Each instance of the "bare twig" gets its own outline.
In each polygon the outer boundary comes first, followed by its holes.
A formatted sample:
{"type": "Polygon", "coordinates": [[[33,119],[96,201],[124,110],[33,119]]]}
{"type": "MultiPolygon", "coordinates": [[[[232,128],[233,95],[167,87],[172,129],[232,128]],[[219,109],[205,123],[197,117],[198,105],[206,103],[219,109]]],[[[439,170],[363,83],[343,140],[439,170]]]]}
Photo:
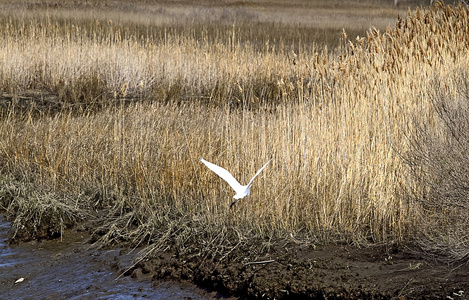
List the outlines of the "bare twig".
{"type": "Polygon", "coordinates": [[[275,262],[275,260],[268,260],[264,261],[259,261],[249,262],[243,265],[246,266],[258,264],[265,264],[275,262]]]}

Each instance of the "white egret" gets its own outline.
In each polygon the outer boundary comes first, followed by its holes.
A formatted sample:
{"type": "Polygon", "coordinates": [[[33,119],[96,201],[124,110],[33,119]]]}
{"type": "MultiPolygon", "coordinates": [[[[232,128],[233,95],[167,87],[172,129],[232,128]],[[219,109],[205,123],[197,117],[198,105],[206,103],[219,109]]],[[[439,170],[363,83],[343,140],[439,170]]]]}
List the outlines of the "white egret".
{"type": "Polygon", "coordinates": [[[220,177],[226,181],[236,193],[232,198],[236,199],[232,204],[231,202],[230,208],[240,199],[244,198],[250,194],[250,188],[254,180],[267,165],[273,158],[268,161],[262,168],[258,170],[256,174],[252,178],[247,185],[243,186],[225,169],[221,167],[207,161],[202,158],[200,159],[208,168],[214,172],[220,177]]]}

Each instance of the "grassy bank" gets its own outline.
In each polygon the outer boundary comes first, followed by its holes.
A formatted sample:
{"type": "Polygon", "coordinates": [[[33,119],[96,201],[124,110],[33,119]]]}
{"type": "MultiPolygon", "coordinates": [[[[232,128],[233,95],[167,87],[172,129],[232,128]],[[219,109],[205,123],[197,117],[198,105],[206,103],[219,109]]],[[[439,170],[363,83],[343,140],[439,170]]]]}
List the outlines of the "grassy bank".
{"type": "MultiPolygon", "coordinates": [[[[464,75],[469,65],[468,10],[464,6],[452,7],[439,4],[431,8],[415,10],[386,30],[370,29],[361,38],[342,32],[335,47],[316,35],[323,30],[306,24],[260,22],[254,27],[246,20],[214,26],[207,22],[188,21],[182,27],[170,20],[163,24],[156,23],[141,12],[131,12],[143,17],[130,20],[126,14],[115,10],[106,20],[67,15],[67,10],[39,10],[2,19],[0,28],[0,79],[3,95],[0,128],[0,157],[3,182],[0,196],[4,207],[15,220],[15,233],[38,231],[46,225],[52,233],[83,219],[96,221],[94,229],[108,242],[132,241],[137,244],[150,242],[159,247],[169,247],[165,242],[172,238],[181,246],[196,238],[207,247],[217,247],[252,237],[302,237],[311,242],[346,241],[360,243],[410,240],[423,231],[430,237],[444,237],[449,229],[465,218],[453,218],[453,206],[428,206],[426,194],[434,187],[415,175],[433,171],[418,152],[433,139],[414,139],[416,130],[424,123],[428,134],[445,140],[450,131],[442,131],[440,118],[433,102],[437,91],[452,101],[464,85],[464,75]],[[232,190],[198,161],[199,156],[225,167],[244,183],[270,158],[275,158],[256,180],[250,197],[242,200],[230,211],[232,190]],[[427,232],[434,215],[441,215],[437,232],[427,232]]],[[[337,28],[326,27],[325,32],[336,32],[337,28]]]]}

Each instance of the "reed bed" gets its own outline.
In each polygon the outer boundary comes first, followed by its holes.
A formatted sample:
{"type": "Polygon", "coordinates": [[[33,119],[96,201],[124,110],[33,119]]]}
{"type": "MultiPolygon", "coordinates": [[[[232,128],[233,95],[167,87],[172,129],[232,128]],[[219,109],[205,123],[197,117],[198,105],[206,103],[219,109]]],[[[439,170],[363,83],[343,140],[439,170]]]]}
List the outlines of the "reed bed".
{"type": "MultiPolygon", "coordinates": [[[[0,126],[0,159],[4,176],[8,182],[27,181],[54,191],[56,203],[65,203],[55,213],[102,210],[108,214],[98,231],[109,241],[131,240],[135,243],[152,242],[164,248],[169,238],[176,238],[181,245],[196,238],[209,245],[256,236],[306,238],[308,242],[347,241],[357,243],[409,240],[428,225],[421,202],[413,200],[427,188],[412,173],[400,154],[409,150],[409,137],[416,120],[438,130],[438,123],[432,101],[435,78],[441,78],[447,90],[458,90],[457,70],[469,67],[468,9],[462,6],[452,7],[439,3],[432,8],[415,10],[383,32],[372,28],[362,37],[349,39],[344,31],[340,45],[335,51],[300,40],[297,44],[265,41],[263,47],[249,42],[247,28],[234,26],[227,30],[165,31],[144,35],[134,27],[120,28],[111,23],[58,21],[46,16],[20,21],[16,19],[4,20],[0,30],[0,78],[5,100],[0,126]],[[223,166],[244,183],[268,160],[275,157],[253,184],[251,196],[240,201],[230,210],[232,193],[229,186],[199,162],[199,156],[223,166]],[[37,108],[41,101],[58,103],[58,110],[45,112],[37,108]]],[[[5,188],[0,195],[6,208],[14,206],[19,188],[5,188]]]]}

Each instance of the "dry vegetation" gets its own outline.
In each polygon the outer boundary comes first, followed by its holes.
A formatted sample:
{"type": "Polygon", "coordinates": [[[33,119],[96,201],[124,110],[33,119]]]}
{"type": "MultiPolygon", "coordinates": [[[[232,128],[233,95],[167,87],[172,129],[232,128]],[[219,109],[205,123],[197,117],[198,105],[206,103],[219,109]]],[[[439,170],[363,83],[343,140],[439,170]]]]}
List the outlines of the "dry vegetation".
{"type": "MultiPolygon", "coordinates": [[[[446,160],[459,159],[457,155],[446,157],[444,150],[450,146],[461,154],[466,149],[467,135],[450,140],[454,131],[464,131],[467,122],[443,131],[438,112],[444,111],[446,103],[435,105],[435,79],[446,96],[437,99],[451,99],[468,83],[462,79],[469,66],[469,10],[463,6],[452,7],[438,4],[431,8],[417,9],[386,30],[370,29],[364,37],[350,38],[344,33],[337,48],[323,40],[317,43],[318,31],[301,24],[258,23],[254,28],[246,21],[215,26],[193,21],[183,25],[154,23],[143,14],[136,21],[120,12],[94,19],[62,10],[33,10],[0,18],[0,81],[3,95],[0,126],[1,198],[4,207],[15,221],[16,235],[32,227],[38,231],[52,218],[51,233],[82,219],[100,219],[96,231],[107,241],[151,242],[160,247],[168,247],[167,240],[173,238],[181,245],[198,238],[202,247],[222,247],[254,236],[306,238],[308,242],[347,241],[356,243],[409,240],[422,230],[430,240],[443,236],[466,218],[466,194],[451,194],[439,205],[430,205],[425,201],[438,202],[442,192],[438,187],[444,177],[436,176],[430,184],[419,175],[437,170],[430,163],[439,160],[441,168],[454,169],[446,160]],[[255,181],[251,195],[229,210],[232,194],[230,188],[197,160],[202,157],[226,168],[244,182],[273,155],[274,160],[255,181]],[[464,212],[456,217],[447,202],[464,207],[464,212]],[[432,153],[435,133],[441,141],[439,151],[432,153]],[[413,132],[424,125],[426,134],[414,137],[413,132]]],[[[447,124],[464,119],[452,109],[447,124]]],[[[460,105],[466,107],[467,98],[460,98],[460,105]]],[[[464,234],[456,242],[464,241],[464,234]]]]}

